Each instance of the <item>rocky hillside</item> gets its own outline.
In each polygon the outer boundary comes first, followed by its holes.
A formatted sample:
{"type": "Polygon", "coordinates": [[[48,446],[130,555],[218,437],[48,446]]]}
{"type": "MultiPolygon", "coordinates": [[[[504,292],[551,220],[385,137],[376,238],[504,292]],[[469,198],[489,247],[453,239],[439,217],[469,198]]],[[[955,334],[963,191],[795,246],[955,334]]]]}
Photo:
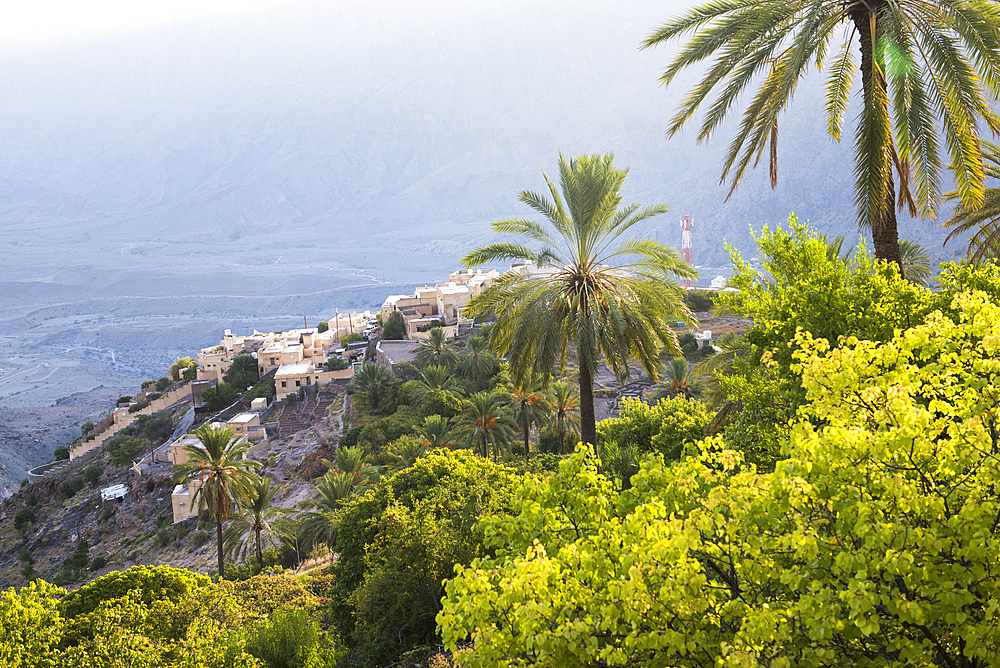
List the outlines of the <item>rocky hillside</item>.
{"type": "MultiPolygon", "coordinates": [[[[213,573],[217,557],[213,522],[193,518],[173,525],[170,496],[173,488],[168,465],[162,465],[140,477],[129,465],[114,466],[110,453],[101,452],[79,458],[51,477],[23,486],[0,505],[0,589],[22,584],[35,575],[73,588],[107,572],[141,564],[183,567],[202,573],[213,573]],[[129,491],[123,500],[101,502],[100,489],[118,483],[124,484],[129,491]]],[[[277,437],[252,449],[250,455],[264,464],[262,472],[282,484],[276,503],[280,507],[293,508],[310,495],[308,480],[322,472],[321,458],[330,457],[342,431],[345,413],[351,404],[339,387],[333,385],[317,397],[287,406],[283,412],[272,414],[277,437]]]]}

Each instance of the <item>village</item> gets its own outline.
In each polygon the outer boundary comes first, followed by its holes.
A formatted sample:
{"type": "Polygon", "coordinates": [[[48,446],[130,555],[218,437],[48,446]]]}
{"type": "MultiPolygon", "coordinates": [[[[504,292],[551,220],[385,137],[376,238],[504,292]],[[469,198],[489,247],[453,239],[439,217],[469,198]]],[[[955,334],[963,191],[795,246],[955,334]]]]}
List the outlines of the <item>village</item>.
{"type": "MultiPolygon", "coordinates": [[[[172,437],[151,452],[144,453],[133,461],[132,470],[140,476],[187,462],[186,446],[200,443],[190,428],[197,423],[206,423],[217,429],[227,428],[259,452],[264,452],[270,440],[291,434],[302,420],[290,416],[283,420],[288,405],[294,414],[321,414],[332,403],[330,387],[342,389],[367,361],[392,370],[398,363],[413,362],[417,344],[430,336],[430,328],[441,327],[448,339],[462,338],[475,330],[477,323],[463,314],[468,303],[501,276],[493,269],[459,269],[449,274],[447,282],[415,288],[413,294],[388,295],[378,312],[335,313],[328,320],[292,330],[235,335],[227,329],[218,345],[204,348],[196,354],[194,371],[165,389],[151,383],[117,406],[69,449],[70,462],[97,450],[143,416],[169,409],[182,416],[172,437]],[[274,397],[240,398],[219,412],[208,414],[201,395],[223,381],[235,358],[248,355],[255,360],[260,380],[274,380],[274,397]],[[401,339],[383,338],[383,327],[397,312],[403,320],[401,339]]],[[[197,503],[193,503],[198,483],[177,484],[170,495],[174,524],[198,515],[197,503]]],[[[677,322],[675,330],[693,333],[700,346],[727,331],[741,331],[745,324],[724,322],[715,329],[692,330],[683,322],[677,322]]],[[[517,262],[507,270],[533,276],[553,274],[558,269],[517,262]]],[[[57,460],[31,470],[29,480],[37,480],[64,467],[68,461],[57,460]]],[[[650,383],[640,379],[617,389],[620,396],[638,397],[650,383]]],[[[125,494],[126,487],[119,483],[103,489],[101,498],[116,499],[125,494]]],[[[725,290],[725,278],[713,279],[710,290],[725,290]]]]}

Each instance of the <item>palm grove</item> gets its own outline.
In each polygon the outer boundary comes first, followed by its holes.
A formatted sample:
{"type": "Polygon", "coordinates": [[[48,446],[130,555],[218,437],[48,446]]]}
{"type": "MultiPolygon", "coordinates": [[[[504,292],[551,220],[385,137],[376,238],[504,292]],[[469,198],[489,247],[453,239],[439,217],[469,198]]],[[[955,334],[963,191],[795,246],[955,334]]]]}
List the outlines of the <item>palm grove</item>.
{"type": "Polygon", "coordinates": [[[545,191],[519,193],[533,216],[495,221],[500,239],[466,255],[467,266],[511,260],[528,263],[523,271],[508,272],[471,302],[466,313],[489,323],[465,342],[449,341],[440,328],[419,344],[414,364],[366,365],[348,385],[356,413],[336,443],[327,443],[302,472],[312,480],[313,497],[289,512],[270,507],[278,490],[229,433],[203,430],[179,479],[200,481],[199,498],[216,530],[220,574],[243,583],[243,590],[167,572],[101,578],[70,595],[42,583],[0,597],[0,620],[14,632],[0,639],[0,662],[17,667],[91,661],[112,645],[141,665],[384,665],[428,660],[467,666],[931,665],[952,667],[1000,666],[1000,538],[997,345],[1000,335],[1000,270],[993,262],[997,245],[996,149],[978,134],[1000,130],[991,106],[1000,90],[1000,16],[994,2],[756,2],[733,0],[694,8],[650,35],[646,47],[691,34],[662,77],[666,85],[683,69],[711,60],[670,125],[673,134],[708,103],[700,134],[706,140],[746,93],[750,98],[722,170],[732,189],[767,150],[772,182],[776,181],[778,117],[811,64],[825,72],[827,129],[839,141],[852,88],[862,97],[854,144],[858,224],[872,234],[875,256],[791,219],[755,232],[757,264],[732,251],[735,293],[717,296],[713,308],[753,321],[745,336],[728,335],[703,351],[667,326],[679,320],[695,325],[695,297],[676,282],[695,275],[674,250],[637,234],[639,224],[667,208],[624,203],[621,189],[627,175],[608,155],[560,156],[556,180],[543,174],[545,191]],[[959,203],[947,226],[970,237],[969,262],[944,266],[932,291],[896,230],[897,207],[930,214],[944,196],[959,203]],[[639,369],[656,382],[646,401],[622,401],[619,418],[595,420],[595,378],[604,367],[620,381],[639,369]],[[260,594],[287,577],[256,575],[327,550],[337,559],[305,576],[305,588],[320,598],[260,594]],[[182,606],[181,590],[194,592],[169,630],[158,626],[152,611],[182,606]],[[942,144],[956,190],[941,194],[942,144]],[[109,631],[123,619],[135,621],[123,637],[109,631]],[[238,602],[223,614],[218,587],[238,602]],[[40,619],[50,621],[55,634],[33,633],[40,619]]]}

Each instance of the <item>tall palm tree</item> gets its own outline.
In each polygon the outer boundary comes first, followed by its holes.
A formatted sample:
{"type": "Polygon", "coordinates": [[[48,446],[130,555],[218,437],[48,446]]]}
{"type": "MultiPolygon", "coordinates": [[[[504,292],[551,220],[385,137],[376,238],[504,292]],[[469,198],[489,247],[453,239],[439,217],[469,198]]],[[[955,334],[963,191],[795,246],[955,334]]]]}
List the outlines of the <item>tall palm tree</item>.
{"type": "Polygon", "coordinates": [[[530,443],[529,438],[530,430],[533,425],[541,425],[546,421],[551,408],[551,404],[544,390],[542,378],[535,376],[526,378],[523,382],[510,388],[513,416],[522,433],[525,452],[525,460],[528,461],[530,457],[530,443]]]}
{"type": "Polygon", "coordinates": [[[239,511],[222,533],[227,553],[235,559],[245,557],[251,549],[255,549],[258,568],[262,568],[262,542],[264,538],[273,543],[278,534],[274,524],[275,519],[288,511],[272,506],[273,500],[280,487],[268,477],[251,474],[250,479],[240,494],[239,511]]]}
{"type": "Polygon", "coordinates": [[[175,481],[183,484],[200,483],[191,500],[198,503],[199,511],[207,507],[216,522],[219,578],[224,576],[224,557],[223,524],[230,516],[234,503],[251,479],[251,474],[260,468],[261,463],[245,458],[249,443],[238,439],[231,429],[213,429],[206,424],[194,431],[201,445],[190,444],[184,447],[188,461],[175,467],[175,481]]]}
{"type": "Polygon", "coordinates": [[[453,346],[447,342],[447,338],[442,327],[433,327],[429,333],[429,338],[419,343],[416,348],[414,354],[415,360],[419,366],[437,365],[451,369],[458,363],[459,357],[453,346]]]}
{"type": "MultiPolygon", "coordinates": [[[[986,189],[983,203],[977,207],[967,207],[962,202],[955,208],[951,217],[944,225],[952,230],[946,239],[945,243],[957,236],[961,237],[975,230],[969,240],[967,255],[975,262],[1000,258],[1000,187],[991,187],[986,189]]],[[[984,158],[986,165],[986,176],[996,180],[1000,179],[1000,146],[984,141],[984,158]]],[[[953,190],[943,197],[947,200],[959,200],[959,193],[953,190]]]]}
{"type": "Polygon", "coordinates": [[[249,387],[257,383],[259,379],[259,369],[257,360],[249,354],[241,354],[235,356],[232,360],[224,375],[224,380],[241,392],[245,391],[249,387]]]}
{"type": "Polygon", "coordinates": [[[980,118],[993,133],[1000,133],[1000,119],[990,108],[989,98],[1000,94],[1000,13],[994,0],[726,0],[706,3],[665,24],[644,41],[644,48],[661,44],[687,33],[693,34],[661,76],[661,83],[668,86],[683,69],[714,57],[704,76],[686,97],[669,125],[668,135],[676,134],[715,90],[719,92],[703,118],[698,140],[706,140],[727,116],[748,86],[761,82],[726,153],[722,176],[735,189],[748,166],[769,150],[771,187],[776,186],[778,118],[812,64],[818,70],[828,65],[825,102],[827,131],[839,142],[854,80],[860,73],[862,105],[855,133],[855,195],[860,226],[871,230],[877,258],[900,264],[895,205],[908,207],[911,215],[932,215],[939,199],[938,182],[942,166],[939,127],[943,129],[951,168],[963,205],[977,209],[984,200],[983,167],[977,122],[980,118]],[[899,179],[898,199],[892,170],[899,179]]]}
{"type": "Polygon", "coordinates": [[[568,382],[554,382],[550,389],[551,414],[550,421],[554,429],[559,445],[559,454],[565,454],[565,443],[570,433],[578,435],[580,422],[579,411],[579,396],[568,382]]]}
{"type": "Polygon", "coordinates": [[[397,380],[391,371],[380,365],[371,363],[365,365],[362,370],[353,376],[349,382],[347,388],[350,392],[359,393],[366,397],[373,413],[377,413],[381,407],[388,393],[397,380]]]}
{"type": "Polygon", "coordinates": [[[472,395],[466,402],[466,408],[458,418],[458,425],[466,433],[468,444],[484,457],[488,457],[492,445],[495,460],[499,462],[499,450],[501,445],[505,445],[514,440],[514,424],[504,397],[498,392],[483,392],[472,395]]]}
{"type": "Polygon", "coordinates": [[[497,362],[496,356],[490,351],[488,342],[483,336],[474,336],[467,339],[465,352],[461,359],[460,368],[463,372],[471,375],[474,383],[478,386],[480,377],[490,374],[495,369],[497,362]]]}
{"type": "Polygon", "coordinates": [[[622,205],[620,190],[628,171],[614,168],[612,154],[579,156],[568,160],[560,154],[560,189],[542,172],[552,199],[523,190],[518,198],[547,220],[548,226],[521,217],[494,221],[494,232],[521,236],[537,248],[518,242],[497,242],[471,252],[463,260],[466,267],[512,259],[532,263],[505,273],[468,304],[465,313],[469,317],[493,316],[497,319],[489,335],[494,352],[508,355],[512,379],[518,384],[531,374],[547,374],[557,362],[564,366],[569,348],[574,348],[580,367],[581,427],[583,441],[596,446],[593,379],[602,357],[620,380],[629,376],[628,360],[638,358],[651,378],[658,377],[660,348],[664,346],[679,353],[676,337],[666,323],[679,317],[694,323],[674,277],[691,278],[698,274],[673,249],[651,239],[623,239],[637,223],[667,211],[663,204],[641,208],[636,204],[622,205]]]}

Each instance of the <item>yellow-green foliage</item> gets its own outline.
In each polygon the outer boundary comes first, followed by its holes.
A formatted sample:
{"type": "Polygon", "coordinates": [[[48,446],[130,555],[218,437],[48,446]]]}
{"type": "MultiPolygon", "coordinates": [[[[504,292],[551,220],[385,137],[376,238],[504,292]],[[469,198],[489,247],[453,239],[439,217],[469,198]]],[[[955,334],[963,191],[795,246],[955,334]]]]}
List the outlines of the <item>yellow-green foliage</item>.
{"type": "Polygon", "coordinates": [[[212,584],[209,578],[169,567],[136,567],[123,572],[110,574],[70,594],[40,580],[15,592],[12,588],[0,594],[0,663],[3,668],[51,668],[67,666],[83,668],[108,668],[120,666],[159,668],[316,668],[334,664],[339,649],[335,640],[322,632],[313,616],[322,602],[306,583],[282,576],[258,576],[244,582],[212,584]]]}
{"type": "Polygon", "coordinates": [[[1000,525],[996,487],[1000,479],[1000,309],[981,292],[955,296],[948,315],[932,312],[923,324],[896,333],[883,343],[846,339],[836,348],[805,333],[797,335],[795,359],[806,395],[803,416],[791,426],[784,457],[768,474],[743,465],[741,454],[708,441],[701,456],[667,466],[658,458],[647,459],[629,490],[618,493],[598,472],[587,450],[581,448],[553,480],[528,484],[517,501],[517,516],[486,519],[485,530],[497,554],[480,558],[449,582],[439,622],[447,647],[471,639],[475,647],[460,660],[466,666],[498,666],[517,656],[519,666],[944,666],[998,666],[1000,639],[1000,525]]]}
{"type": "Polygon", "coordinates": [[[613,441],[620,445],[628,444],[635,447],[639,453],[658,452],[671,461],[679,459],[686,445],[694,444],[702,440],[705,427],[712,418],[712,414],[701,401],[680,396],[661,399],[652,407],[639,400],[626,399],[621,402],[620,418],[611,418],[601,421],[597,426],[598,439],[601,444],[613,441]]]}

